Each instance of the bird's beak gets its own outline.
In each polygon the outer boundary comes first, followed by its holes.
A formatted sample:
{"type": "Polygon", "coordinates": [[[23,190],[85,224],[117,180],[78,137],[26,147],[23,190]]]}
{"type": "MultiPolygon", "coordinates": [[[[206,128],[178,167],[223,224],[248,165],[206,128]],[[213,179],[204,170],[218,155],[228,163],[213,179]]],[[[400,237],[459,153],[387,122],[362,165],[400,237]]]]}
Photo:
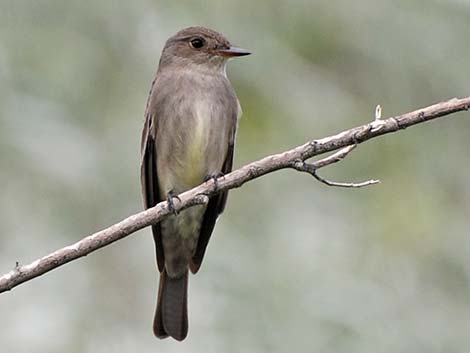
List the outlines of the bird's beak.
{"type": "Polygon", "coordinates": [[[227,49],[218,49],[217,51],[218,55],[226,57],[236,57],[249,55],[252,53],[244,49],[235,47],[231,46],[233,47],[231,47],[227,49]]]}

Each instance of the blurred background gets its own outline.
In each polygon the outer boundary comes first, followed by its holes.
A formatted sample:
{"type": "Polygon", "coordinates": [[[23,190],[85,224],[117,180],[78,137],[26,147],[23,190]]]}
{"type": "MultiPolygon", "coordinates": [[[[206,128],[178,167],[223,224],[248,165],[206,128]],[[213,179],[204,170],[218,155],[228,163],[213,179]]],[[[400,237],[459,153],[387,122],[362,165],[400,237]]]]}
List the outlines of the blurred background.
{"type": "MultiPolygon", "coordinates": [[[[371,121],[377,104],[383,106],[383,116],[396,115],[457,96],[470,96],[469,70],[470,0],[329,1],[247,0],[213,1],[0,0],[0,273],[8,272],[18,260],[22,265],[142,210],[139,179],[140,137],[147,94],[165,40],[181,28],[199,24],[221,31],[237,45],[252,50],[254,55],[230,63],[228,71],[244,110],[239,130],[235,166],[371,121]]],[[[151,330],[158,278],[155,268],[153,240],[148,229],[0,295],[0,339],[2,352],[423,352],[468,352],[470,341],[470,192],[469,113],[461,113],[362,144],[346,161],[320,171],[323,176],[343,182],[379,178],[382,184],[358,190],[326,187],[305,174],[285,170],[264,177],[231,192],[226,212],[217,224],[200,274],[191,277],[189,297],[190,329],[187,341],[157,340],[151,330]]]]}

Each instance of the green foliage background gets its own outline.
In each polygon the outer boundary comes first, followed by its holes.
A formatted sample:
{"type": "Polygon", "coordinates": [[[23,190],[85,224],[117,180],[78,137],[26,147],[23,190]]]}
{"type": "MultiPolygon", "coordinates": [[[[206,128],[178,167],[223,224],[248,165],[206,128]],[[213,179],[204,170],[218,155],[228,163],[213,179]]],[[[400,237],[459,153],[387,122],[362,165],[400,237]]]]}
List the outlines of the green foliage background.
{"type": "MultiPolygon", "coordinates": [[[[252,50],[255,55],[232,62],[228,70],[245,112],[240,125],[235,166],[372,120],[375,106],[380,103],[386,116],[399,114],[449,98],[470,95],[469,72],[470,0],[309,1],[301,0],[158,1],[0,0],[0,272],[8,272],[16,262],[26,263],[141,210],[139,179],[139,141],[148,89],[165,39],[181,28],[191,25],[206,25],[222,32],[238,45],[252,50]]],[[[201,272],[190,280],[190,335],[184,343],[155,340],[151,332],[157,282],[152,239],[148,229],[0,296],[0,339],[2,352],[254,352],[466,352],[470,344],[470,192],[469,113],[448,118],[375,140],[358,148],[345,162],[321,171],[323,175],[336,180],[382,179],[382,184],[359,190],[331,189],[300,173],[285,171],[264,177],[231,192],[229,204],[215,231],[201,272]]]]}

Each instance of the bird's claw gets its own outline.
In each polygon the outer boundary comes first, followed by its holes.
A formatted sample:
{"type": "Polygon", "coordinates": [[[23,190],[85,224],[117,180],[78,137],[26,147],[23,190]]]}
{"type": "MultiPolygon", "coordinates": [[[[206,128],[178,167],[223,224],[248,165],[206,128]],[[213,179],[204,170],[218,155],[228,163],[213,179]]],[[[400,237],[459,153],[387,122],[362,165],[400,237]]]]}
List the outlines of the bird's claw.
{"type": "Polygon", "coordinates": [[[173,199],[176,198],[181,204],[181,200],[179,196],[172,190],[169,193],[168,191],[167,197],[168,207],[169,209],[175,216],[179,214],[179,212],[180,211],[176,210],[175,205],[173,199]]]}
{"type": "Polygon", "coordinates": [[[218,183],[217,179],[224,176],[224,173],[220,172],[217,173],[205,176],[204,182],[206,182],[210,180],[213,180],[215,188],[218,188],[218,183]]]}

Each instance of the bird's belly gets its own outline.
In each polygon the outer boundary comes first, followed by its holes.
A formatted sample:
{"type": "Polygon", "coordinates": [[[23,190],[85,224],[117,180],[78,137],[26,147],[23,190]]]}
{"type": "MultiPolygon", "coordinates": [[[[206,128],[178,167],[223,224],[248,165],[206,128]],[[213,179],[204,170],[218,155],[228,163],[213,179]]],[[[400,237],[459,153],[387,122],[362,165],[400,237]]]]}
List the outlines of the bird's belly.
{"type": "Polygon", "coordinates": [[[206,100],[201,100],[196,103],[193,109],[195,113],[185,121],[185,134],[177,141],[177,145],[170,159],[172,174],[168,184],[173,184],[171,188],[174,192],[181,192],[201,184],[208,176],[220,173],[225,160],[228,146],[226,127],[226,121],[222,117],[214,115],[213,106],[213,102],[206,100]]]}

